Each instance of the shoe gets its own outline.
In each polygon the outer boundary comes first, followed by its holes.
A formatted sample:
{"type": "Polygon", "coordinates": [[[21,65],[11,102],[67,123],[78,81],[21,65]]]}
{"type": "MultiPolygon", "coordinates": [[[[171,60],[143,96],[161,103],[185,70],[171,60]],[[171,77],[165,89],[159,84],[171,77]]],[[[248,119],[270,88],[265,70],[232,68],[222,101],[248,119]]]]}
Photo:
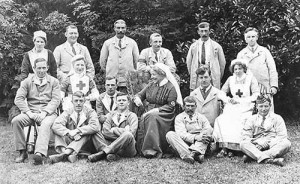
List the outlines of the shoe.
{"type": "Polygon", "coordinates": [[[217,158],[222,158],[226,156],[227,154],[227,150],[226,152],[223,148],[217,155],[217,158]]]}
{"type": "Polygon", "coordinates": [[[34,145],[32,144],[28,144],[27,147],[27,151],[29,154],[33,154],[34,152],[34,145]]]}
{"type": "Polygon", "coordinates": [[[88,161],[91,162],[97,162],[98,161],[106,158],[106,153],[104,151],[100,151],[100,152],[93,154],[89,156],[88,157],[88,161]]]}
{"type": "Polygon", "coordinates": [[[243,155],[242,159],[244,163],[248,163],[252,161],[253,159],[247,155],[245,155],[247,154],[243,155]]]}
{"type": "Polygon", "coordinates": [[[39,154],[34,154],[33,157],[34,162],[32,163],[35,165],[42,165],[48,163],[49,161],[47,158],[39,154]]]}
{"type": "Polygon", "coordinates": [[[196,154],[194,157],[195,160],[199,163],[203,163],[204,161],[204,155],[200,154],[196,154]]]}
{"type": "Polygon", "coordinates": [[[271,164],[272,164],[283,167],[284,165],[284,158],[276,158],[272,159],[266,159],[264,163],[271,164]]]}
{"type": "Polygon", "coordinates": [[[28,154],[26,150],[22,150],[21,149],[20,154],[15,160],[16,163],[22,163],[28,158],[28,154]]]}
{"type": "Polygon", "coordinates": [[[78,160],[77,156],[78,155],[72,154],[68,156],[67,159],[69,162],[73,163],[77,161],[78,160]]]}
{"type": "Polygon", "coordinates": [[[58,154],[52,155],[49,157],[51,165],[52,164],[60,162],[65,161],[67,156],[65,153],[60,153],[62,154],[58,154]]]}
{"type": "Polygon", "coordinates": [[[108,154],[106,157],[106,159],[110,162],[116,161],[120,159],[120,157],[116,154],[108,154]]]}
{"type": "Polygon", "coordinates": [[[189,155],[187,155],[183,157],[182,160],[187,163],[194,164],[195,160],[194,160],[193,156],[189,155]]]}

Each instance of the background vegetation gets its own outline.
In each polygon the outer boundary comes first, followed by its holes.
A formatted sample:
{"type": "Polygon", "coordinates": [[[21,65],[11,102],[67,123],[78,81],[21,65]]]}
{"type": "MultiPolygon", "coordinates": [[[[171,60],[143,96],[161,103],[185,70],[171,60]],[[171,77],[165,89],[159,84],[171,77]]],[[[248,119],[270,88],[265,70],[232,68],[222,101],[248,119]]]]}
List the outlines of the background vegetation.
{"type": "MultiPolygon", "coordinates": [[[[299,36],[300,24],[299,8],[300,0],[179,0],[78,0],[74,1],[68,0],[18,0],[12,1],[0,0],[0,107],[6,112],[11,107],[16,89],[16,77],[20,70],[20,65],[22,61],[23,53],[33,48],[32,38],[33,32],[40,29],[45,31],[49,40],[46,47],[52,50],[64,41],[64,29],[68,24],[73,23],[79,27],[80,37],[78,41],[89,48],[96,70],[96,81],[101,92],[104,72],[101,70],[98,62],[100,50],[104,41],[113,35],[113,22],[118,19],[124,19],[128,26],[128,35],[137,41],[140,51],[148,46],[148,36],[155,31],[159,32],[163,35],[164,41],[163,46],[172,50],[177,66],[177,72],[181,77],[181,89],[184,97],[189,94],[189,78],[186,67],[185,59],[189,46],[193,39],[198,39],[196,27],[199,22],[203,20],[210,22],[212,30],[211,37],[222,45],[225,53],[227,64],[236,57],[237,53],[246,45],[244,41],[243,32],[247,27],[252,26],[260,30],[259,44],[269,48],[276,62],[279,78],[279,92],[275,97],[275,111],[287,117],[299,117],[300,87],[295,82],[295,77],[300,76],[299,60],[300,56],[299,36]]],[[[227,68],[223,79],[223,83],[230,74],[227,68]]]]}

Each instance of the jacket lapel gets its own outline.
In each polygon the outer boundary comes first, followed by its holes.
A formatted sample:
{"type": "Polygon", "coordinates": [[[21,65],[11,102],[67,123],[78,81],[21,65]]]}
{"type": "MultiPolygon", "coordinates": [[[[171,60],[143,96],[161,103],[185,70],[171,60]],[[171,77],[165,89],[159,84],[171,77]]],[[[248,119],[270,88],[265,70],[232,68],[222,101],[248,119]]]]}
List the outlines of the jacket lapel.
{"type": "Polygon", "coordinates": [[[194,97],[200,101],[201,102],[205,101],[204,100],[204,99],[200,91],[200,90],[199,86],[197,89],[196,87],[196,90],[194,94],[194,97]]]}
{"type": "Polygon", "coordinates": [[[65,42],[64,47],[63,47],[65,51],[73,57],[74,55],[71,49],[71,47],[67,47],[69,46],[67,44],[69,43],[65,42]]]}
{"type": "Polygon", "coordinates": [[[217,94],[218,93],[214,90],[213,86],[210,92],[204,101],[204,104],[202,105],[204,105],[215,98],[217,94]]]}
{"type": "MultiPolygon", "coordinates": [[[[110,111],[110,104],[106,95],[105,95],[103,99],[102,98],[102,102],[107,111],[110,111]]],[[[115,105],[115,104],[114,103],[114,105],[115,105]]]]}

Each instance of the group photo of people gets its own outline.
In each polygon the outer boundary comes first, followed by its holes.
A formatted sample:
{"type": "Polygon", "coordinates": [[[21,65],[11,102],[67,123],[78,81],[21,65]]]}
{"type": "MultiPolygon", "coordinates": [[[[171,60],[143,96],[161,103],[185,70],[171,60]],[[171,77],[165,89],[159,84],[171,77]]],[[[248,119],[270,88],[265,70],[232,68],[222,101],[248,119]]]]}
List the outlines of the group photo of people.
{"type": "Polygon", "coordinates": [[[264,183],[299,183],[300,141],[300,0],[226,0],[171,0],[165,1],[141,0],[59,0],[0,0],[0,183],[63,183],[131,183],[135,184],[152,183],[180,184],[185,183],[241,183],[245,184],[264,183]]]}
{"type": "Polygon", "coordinates": [[[53,52],[44,48],[47,41],[47,34],[41,30],[35,31],[33,35],[34,48],[24,54],[21,69],[22,80],[14,101],[21,113],[12,119],[12,126],[15,142],[15,147],[19,154],[15,159],[16,163],[26,162],[29,153],[33,155],[33,165],[52,164],[60,162],[75,162],[80,158],[84,158],[89,162],[97,162],[101,160],[116,161],[124,157],[140,156],[149,159],[154,158],[177,157],[188,163],[203,163],[208,153],[220,159],[224,157],[242,156],[245,163],[253,161],[284,166],[284,156],[291,148],[291,143],[288,139],[286,126],[282,117],[274,112],[273,96],[278,92],[278,75],[274,59],[268,49],[258,44],[259,34],[258,29],[250,27],[245,30],[244,37],[247,46],[239,52],[236,58],[230,62],[229,70],[232,74],[223,85],[221,82],[226,64],[225,56],[221,45],[209,37],[211,25],[207,22],[199,22],[197,29],[200,38],[191,45],[187,54],[186,63],[190,78],[190,95],[183,98],[180,88],[180,81],[172,53],[169,49],[162,47],[163,37],[158,33],[149,34],[149,47],[140,52],[136,41],[126,35],[127,24],[123,19],[114,21],[115,36],[105,41],[101,49],[99,60],[101,68],[105,70],[105,92],[100,94],[94,79],[96,73],[88,48],[77,42],[79,35],[78,28],[74,25],[67,26],[65,32],[66,42],[56,47],[53,52]],[[134,95],[131,90],[132,86],[128,86],[128,73],[133,72],[147,73],[150,77],[144,88],[134,95]],[[54,144],[55,154],[48,155],[49,143],[54,144]],[[94,151],[84,149],[87,144],[93,145],[94,151]]]}

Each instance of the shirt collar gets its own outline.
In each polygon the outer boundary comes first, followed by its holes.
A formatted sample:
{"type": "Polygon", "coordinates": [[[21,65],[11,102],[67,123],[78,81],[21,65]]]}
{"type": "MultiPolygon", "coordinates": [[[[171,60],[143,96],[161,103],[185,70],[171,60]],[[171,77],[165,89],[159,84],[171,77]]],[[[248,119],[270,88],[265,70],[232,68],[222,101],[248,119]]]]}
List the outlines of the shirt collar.
{"type": "MultiPolygon", "coordinates": [[[[205,92],[206,92],[211,89],[212,85],[211,84],[206,88],[205,92]]],[[[203,89],[203,87],[201,86],[199,86],[202,91],[203,89]]]]}
{"type": "Polygon", "coordinates": [[[249,46],[247,46],[250,51],[252,51],[254,48],[254,52],[257,50],[258,46],[258,44],[256,44],[256,45],[252,47],[248,45],[249,46]]]}
{"type": "Polygon", "coordinates": [[[41,86],[47,83],[47,73],[46,76],[42,78],[39,78],[36,74],[33,78],[34,83],[41,86]],[[42,83],[41,84],[40,79],[42,79],[42,83]]]}

